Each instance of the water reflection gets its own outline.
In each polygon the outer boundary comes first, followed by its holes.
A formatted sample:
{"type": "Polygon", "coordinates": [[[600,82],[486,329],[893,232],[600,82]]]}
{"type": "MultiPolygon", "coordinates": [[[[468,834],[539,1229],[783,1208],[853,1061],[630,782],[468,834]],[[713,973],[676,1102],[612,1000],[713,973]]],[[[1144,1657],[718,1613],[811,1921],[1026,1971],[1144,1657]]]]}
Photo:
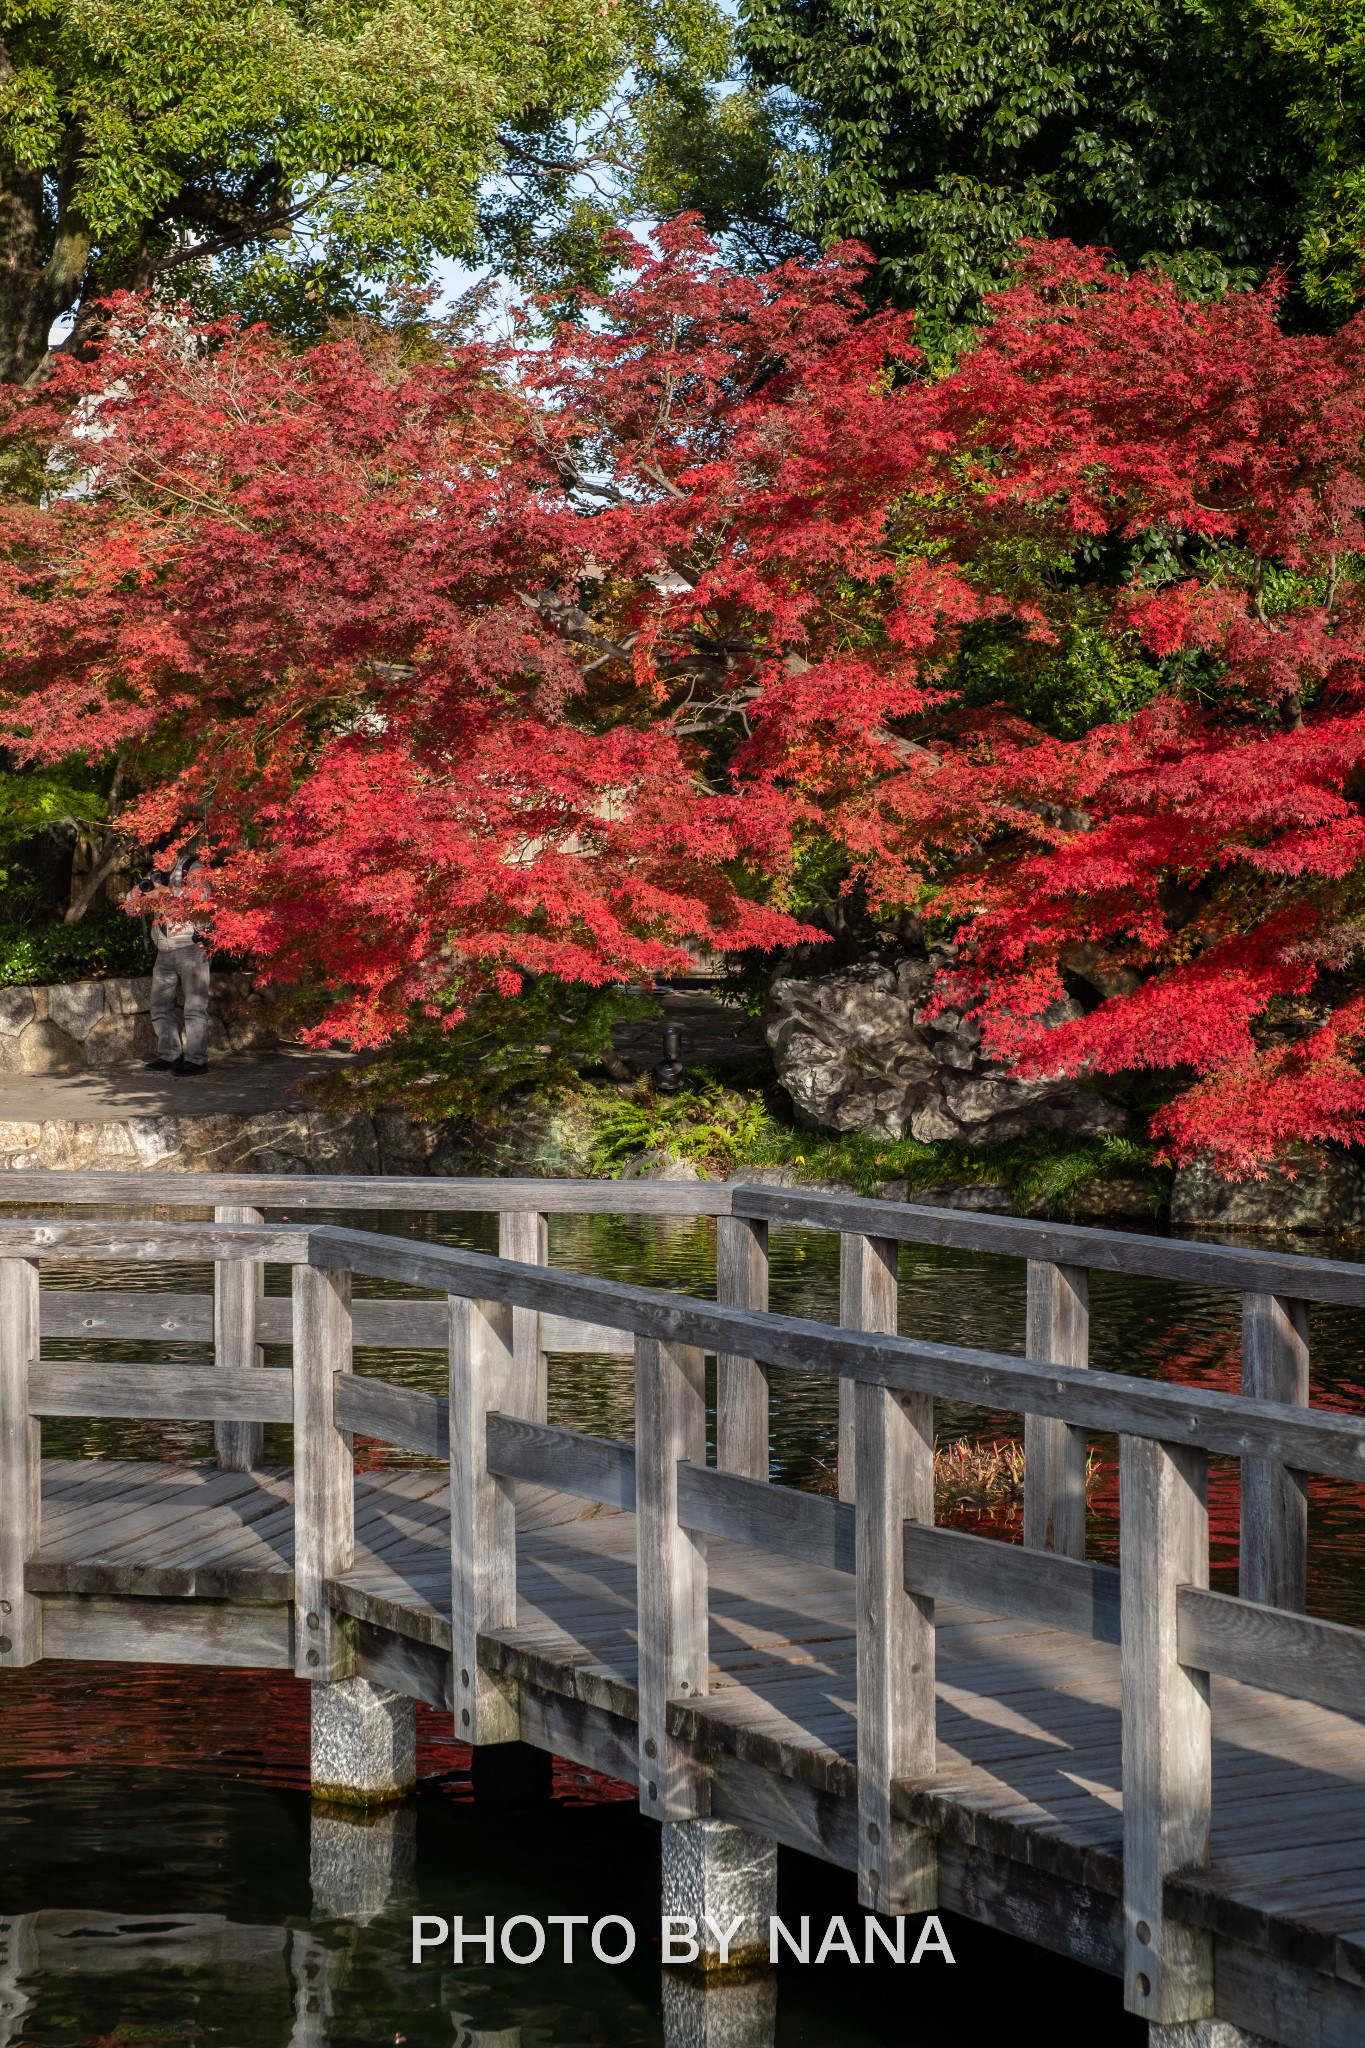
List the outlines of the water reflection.
{"type": "MultiPolygon", "coordinates": [[[[659,1967],[658,1831],[629,1804],[596,1806],[562,1800],[489,1812],[429,1781],[403,1815],[411,1854],[386,1911],[339,1912],[308,1891],[319,1866],[318,1823],[301,1794],[149,1771],[24,1780],[0,1774],[0,1816],[7,1852],[0,1866],[0,2048],[170,2048],[350,2048],[350,2044],[406,2043],[413,2048],[844,2048],[887,2048],[906,2039],[908,2013],[921,2048],[960,2048],[961,2041],[1012,2040],[1021,2009],[1062,2010],[1081,2033],[1137,2048],[1144,2031],[1121,2015],[1118,1984],[952,1918],[947,1923],[957,1964],[788,1966],[719,1988],[659,1967]],[[577,1949],[564,1965],[554,1927],[543,1959],[523,1968],[475,1955],[459,1968],[446,1950],[411,1963],[410,1912],[503,1921],[513,1914],[623,1914],[637,1930],[635,1954],[614,1968],[577,1949]]],[[[779,1909],[793,1925],[806,1913],[821,1927],[837,1912],[859,1925],[851,1877],[794,1856],[785,1860],[779,1909]]],[[[387,1869],[392,1864],[373,1830],[357,1829],[387,1869]]]]}

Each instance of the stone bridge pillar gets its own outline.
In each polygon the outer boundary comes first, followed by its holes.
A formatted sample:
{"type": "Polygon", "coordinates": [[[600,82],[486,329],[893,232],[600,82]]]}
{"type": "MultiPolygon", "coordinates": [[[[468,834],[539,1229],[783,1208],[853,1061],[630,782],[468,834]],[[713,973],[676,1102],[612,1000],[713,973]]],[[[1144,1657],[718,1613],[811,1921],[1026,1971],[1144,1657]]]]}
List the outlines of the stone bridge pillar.
{"type": "Polygon", "coordinates": [[[409,1877],[415,1857],[415,1813],[408,1799],[416,1784],[416,1712],[414,1700],[360,1678],[312,1684],[312,1788],[315,1802],[310,1831],[310,1857],[314,1912],[318,1918],[370,1922],[391,1909],[409,1877]]]}

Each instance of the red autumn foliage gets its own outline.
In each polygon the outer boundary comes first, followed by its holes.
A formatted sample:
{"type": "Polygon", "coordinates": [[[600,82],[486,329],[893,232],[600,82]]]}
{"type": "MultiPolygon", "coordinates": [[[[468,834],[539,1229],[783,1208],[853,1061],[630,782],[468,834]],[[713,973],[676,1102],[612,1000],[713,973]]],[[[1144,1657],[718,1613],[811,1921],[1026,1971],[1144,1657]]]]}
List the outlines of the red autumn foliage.
{"type": "Polygon", "coordinates": [[[282,980],[327,986],[319,1032],[378,1040],[419,1004],[447,1009],[531,971],[591,982],[668,970],[688,943],[734,948],[786,943],[792,849],[830,840],[878,904],[917,904],[962,926],[948,998],[978,1008],[992,1043],[1034,1071],[1167,1070],[1173,1097],[1155,1127],[1176,1155],[1210,1147],[1227,1170],[1246,1171],[1296,1139],[1355,1139],[1365,1113],[1365,995],[1358,993],[1365,747],[1361,586],[1365,326],[1324,339],[1283,333],[1274,289],[1203,304],[1067,244],[1030,248],[977,344],[948,378],[922,376],[908,318],[861,308],[857,250],[754,278],[728,273],[687,221],[623,256],[623,284],[549,344],[460,345],[406,362],[395,339],[355,333],[294,357],[259,331],[194,333],[123,303],[103,356],[11,401],[11,425],[49,436],[75,487],[0,513],[0,725],[20,759],[127,751],[146,790],[131,821],[149,835],[205,806],[215,847],[214,929],[282,980]],[[1143,683],[1136,712],[1068,738],[969,683],[973,648],[993,633],[1025,662],[1064,644],[1077,612],[1143,683]]]}
{"type": "Polygon", "coordinates": [[[1130,563],[1106,600],[1115,630],[1128,626],[1166,667],[1162,688],[1137,716],[1065,745],[1007,727],[957,747],[906,813],[920,837],[954,836],[964,817],[986,850],[954,873],[943,900],[970,919],[960,988],[982,1000],[991,1040],[1034,1071],[1182,1070],[1186,1085],[1153,1124],[1178,1158],[1207,1147],[1226,1171],[1247,1172],[1297,1140],[1358,1139],[1365,1097],[1355,1046],[1365,1035],[1365,1005],[1350,969],[1365,931],[1355,925],[1365,833],[1360,804],[1365,755],[1362,505],[1365,501],[1365,327],[1358,319],[1332,338],[1285,335],[1277,324],[1277,290],[1195,304],[1157,277],[1115,277],[1093,251],[1034,250],[985,335],[944,392],[945,413],[973,453],[980,492],[1004,517],[1127,547],[1130,563]],[[1077,967],[1107,998],[1089,1013],[1046,1032],[1038,1023],[1077,967]]]}
{"type": "MultiPolygon", "coordinates": [[[[604,310],[601,332],[572,331],[549,352],[467,345],[406,365],[394,340],[356,334],[293,357],[262,332],[168,324],[125,299],[97,362],[64,365],[45,393],[10,400],[12,425],[56,437],[52,461],[75,487],[3,511],[4,737],[21,761],[129,751],[149,786],[124,823],[147,838],[202,809],[216,850],[212,916],[218,943],[252,951],[279,981],[325,980],[333,996],[317,1030],[375,1041],[423,1002],[450,1007],[530,971],[590,982],[678,969],[688,944],[770,947],[801,928],[763,897],[788,860],[793,805],[781,791],[708,773],[705,730],[782,638],[819,636],[809,565],[856,578],[875,543],[887,493],[918,457],[880,436],[877,373],[899,323],[865,321],[851,256],[742,281],[714,267],[694,229],[678,229],[604,310]],[[577,609],[584,582],[607,586],[606,627],[577,609]],[[821,468],[843,484],[822,508],[808,486],[821,468]],[[715,613],[744,619],[742,645],[715,613]]],[[[923,694],[906,682],[897,706],[912,710],[923,694]]]]}

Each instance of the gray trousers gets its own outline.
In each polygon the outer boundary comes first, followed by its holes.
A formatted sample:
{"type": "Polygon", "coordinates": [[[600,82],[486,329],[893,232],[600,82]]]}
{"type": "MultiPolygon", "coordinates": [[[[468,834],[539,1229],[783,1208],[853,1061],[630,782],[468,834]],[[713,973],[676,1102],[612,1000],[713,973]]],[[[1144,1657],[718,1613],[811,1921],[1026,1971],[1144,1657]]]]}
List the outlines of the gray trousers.
{"type": "Polygon", "coordinates": [[[194,942],[158,950],[152,974],[150,1009],[160,1058],[171,1061],[182,1057],[181,1029],[177,998],[183,992],[183,1058],[195,1064],[206,1064],[207,1049],[210,960],[204,950],[194,942]]]}

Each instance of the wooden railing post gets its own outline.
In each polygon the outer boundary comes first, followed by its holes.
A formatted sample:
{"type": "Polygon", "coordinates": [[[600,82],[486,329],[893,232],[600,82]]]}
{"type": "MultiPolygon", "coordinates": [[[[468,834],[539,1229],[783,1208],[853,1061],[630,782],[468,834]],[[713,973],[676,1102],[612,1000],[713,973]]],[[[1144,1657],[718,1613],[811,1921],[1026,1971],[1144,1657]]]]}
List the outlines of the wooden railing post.
{"type": "MultiPolygon", "coordinates": [[[[748,1357],[722,1353],[717,1357],[717,1404],[716,1437],[718,1468],[761,1480],[769,1478],[769,1379],[767,1367],[748,1357]]],[[[716,1218],[717,1300],[723,1304],[759,1311],[768,1309],[768,1228],[765,1222],[732,1215],[716,1218]]]]}
{"type": "Polygon", "coordinates": [[[859,1827],[859,1896],[863,1906],[893,1915],[930,1910],[937,1904],[937,1859],[931,1832],[892,1823],[891,1788],[896,1780],[928,1778],[936,1769],[934,1600],[905,1589],[905,1523],[933,1525],[933,1396],[901,1393],[873,1384],[854,1382],[856,1447],[857,1693],[857,1764],[859,1827]]]}
{"type": "Polygon", "coordinates": [[[1177,1593],[1181,1585],[1208,1588],[1207,1454],[1197,1448],[1123,1436],[1121,1442],[1122,1781],[1126,2007],[1152,2022],[1173,2023],[1213,2016],[1212,1948],[1208,1933],[1164,1915],[1164,1881],[1173,1871],[1208,1863],[1211,1819],[1211,1722],[1208,1674],[1182,1666],[1177,1654],[1177,1593]]]}
{"type": "MultiPolygon", "coordinates": [[[[214,1350],[216,1366],[234,1369],[260,1366],[263,1361],[258,1339],[258,1304],[264,1293],[264,1261],[253,1260],[223,1260],[214,1264],[214,1350]]],[[[225,1470],[249,1471],[262,1462],[264,1426],[258,1422],[219,1422],[214,1426],[218,1468],[225,1470]]],[[[260,1224],[264,1219],[260,1208],[222,1204],[214,1210],[214,1223],[227,1225],[260,1224]]]]}
{"type": "Polygon", "coordinates": [[[292,1321],[294,1400],[295,1576],[295,1671],[298,1676],[316,1680],[334,1680],[347,1675],[347,1645],[329,1597],[328,1581],[349,1569],[354,1560],[354,1471],[352,1438],[336,1422],[336,1379],[352,1367],[351,1273],[295,1265],[292,1278],[292,1321]]]}
{"type": "MultiPolygon", "coordinates": [[[[545,1423],[548,1418],[547,1362],[542,1345],[542,1317],[538,1310],[517,1307],[512,1310],[512,1351],[525,1394],[510,1411],[531,1420],[545,1423]]],[[[499,1256],[522,1263],[548,1265],[548,1216],[535,1211],[504,1211],[499,1214],[499,1256]]]]}
{"type": "Polygon", "coordinates": [[[500,1304],[452,1295],[449,1299],[449,1410],[453,1692],[455,1731],[459,1739],[475,1744],[500,1743],[520,1739],[519,1706],[514,1682],[479,1666],[479,1636],[486,1631],[516,1626],[516,1557],[515,1482],[490,1474],[487,1456],[487,1417],[491,1411],[525,1416],[528,1391],[522,1363],[515,1358],[513,1310],[500,1304]]]}
{"type": "MultiPolygon", "coordinates": [[[[840,1326],[845,1329],[890,1334],[897,1333],[898,1291],[898,1241],[843,1232],[840,1243],[840,1326]]],[[[857,1495],[856,1457],[857,1441],[855,1383],[841,1378],[838,1396],[838,1497],[851,1502],[857,1495]]]]}
{"type": "MultiPolygon", "coordinates": [[[[1025,1415],[1024,1545],[1079,1559],[1086,1554],[1086,1433],[1057,1418],[1025,1415]]],[[[1026,1357],[1078,1369],[1088,1366],[1088,1272],[1082,1267],[1029,1260],[1027,1270],[1026,1357]]]]}
{"type": "Polygon", "coordinates": [[[671,1740],[666,1726],[669,1701],[703,1699],[709,1685],[708,1590],[705,1539],[681,1527],[678,1516],[678,1463],[705,1464],[705,1378],[703,1353],[696,1348],[637,1337],[635,1344],[638,1673],[638,1725],[641,1810],[662,1822],[703,1817],[709,1810],[709,1790],[704,1775],[688,1753],[671,1740]]]}
{"type": "Polygon", "coordinates": [[[41,1604],[25,1587],[25,1564],[39,1549],[41,1508],[41,1423],[29,1411],[29,1372],[39,1353],[39,1269],[35,1260],[0,1258],[0,1669],[29,1665],[42,1657],[41,1604]]]}
{"type": "MultiPolygon", "coordinates": [[[[1239,1592],[1243,1598],[1283,1609],[1302,1611],[1306,1604],[1307,1550],[1307,1476],[1270,1460],[1248,1458],[1241,1460],[1241,1521],[1239,1592]]],[[[1274,1295],[1249,1293],[1243,1297],[1242,1391],[1246,1396],[1307,1406],[1309,1396],[1309,1335],[1307,1302],[1274,1295]]]]}

